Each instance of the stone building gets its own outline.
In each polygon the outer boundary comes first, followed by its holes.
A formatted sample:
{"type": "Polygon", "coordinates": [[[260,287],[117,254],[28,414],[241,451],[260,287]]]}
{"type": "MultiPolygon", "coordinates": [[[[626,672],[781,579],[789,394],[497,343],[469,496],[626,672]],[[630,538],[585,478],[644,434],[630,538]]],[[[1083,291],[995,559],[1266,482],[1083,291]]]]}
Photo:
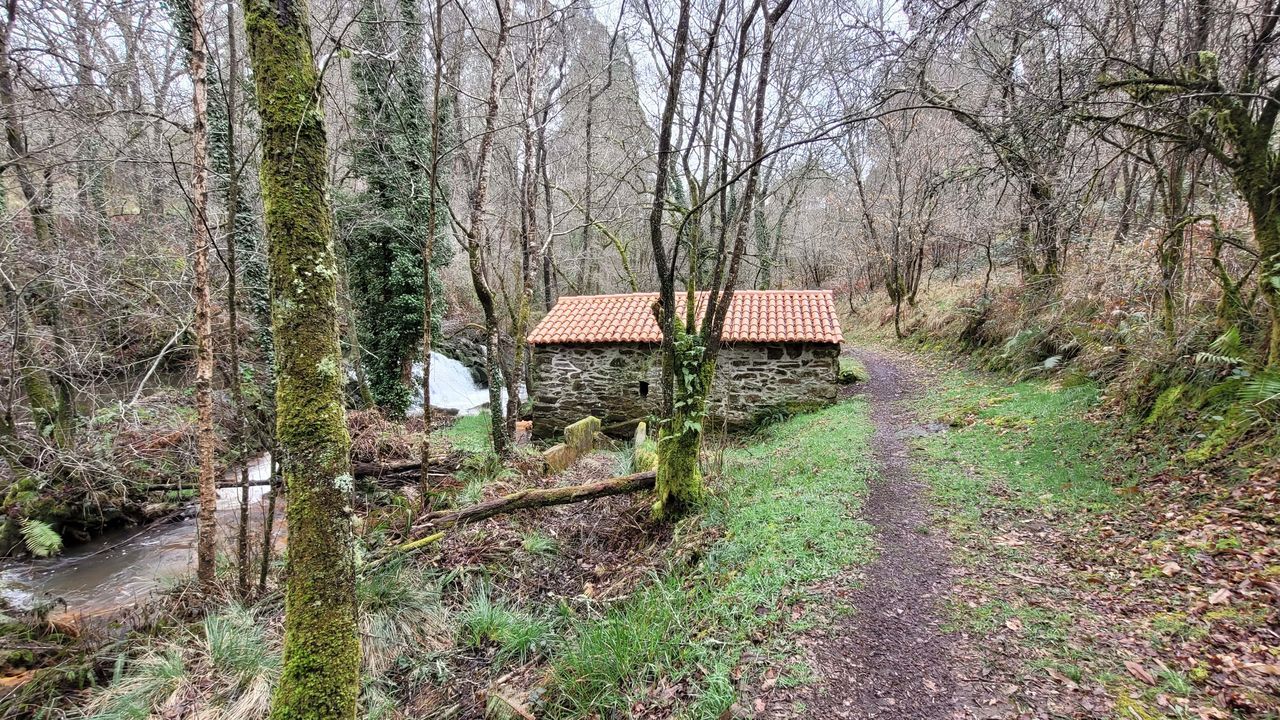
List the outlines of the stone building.
{"type": "MultiPolygon", "coordinates": [[[[659,414],[662,393],[659,345],[662,335],[653,313],[656,293],[563,297],[529,336],[534,370],[533,431],[535,438],[554,437],[563,427],[590,414],[600,418],[606,427],[659,414]]],[[[748,426],[764,415],[783,409],[792,411],[829,403],[836,400],[838,361],[842,335],[831,291],[735,291],[725,325],[709,409],[713,427],[733,429],[748,426]]],[[[700,306],[706,295],[699,293],[700,306]]]]}

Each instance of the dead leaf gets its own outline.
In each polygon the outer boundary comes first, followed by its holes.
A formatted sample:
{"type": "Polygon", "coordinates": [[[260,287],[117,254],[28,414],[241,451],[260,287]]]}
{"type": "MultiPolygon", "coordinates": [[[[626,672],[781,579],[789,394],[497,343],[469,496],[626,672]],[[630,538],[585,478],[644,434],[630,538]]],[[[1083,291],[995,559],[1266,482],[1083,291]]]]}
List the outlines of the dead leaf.
{"type": "Polygon", "coordinates": [[[1079,686],[1074,681],[1056,669],[1051,667],[1045,668],[1048,675],[1056,681],[1064,685],[1070,689],[1075,689],[1079,686]]]}
{"type": "Polygon", "coordinates": [[[1156,678],[1144,667],[1139,662],[1131,661],[1125,661],[1124,664],[1129,673],[1139,680],[1149,685],[1156,685],[1156,678]]]}

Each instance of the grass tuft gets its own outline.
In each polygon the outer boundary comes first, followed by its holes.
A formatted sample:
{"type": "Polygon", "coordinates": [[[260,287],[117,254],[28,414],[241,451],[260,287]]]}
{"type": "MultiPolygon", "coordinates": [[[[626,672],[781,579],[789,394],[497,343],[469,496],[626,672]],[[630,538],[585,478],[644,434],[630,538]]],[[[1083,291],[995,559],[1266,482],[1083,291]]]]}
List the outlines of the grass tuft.
{"type": "Polygon", "coordinates": [[[521,544],[525,552],[535,555],[554,555],[558,549],[558,544],[556,540],[536,531],[524,535],[521,544]]]}
{"type": "Polygon", "coordinates": [[[491,599],[487,588],[481,588],[458,617],[460,641],[471,648],[496,647],[499,663],[511,660],[523,662],[536,655],[544,654],[554,645],[555,629],[550,620],[532,615],[491,599]]]}

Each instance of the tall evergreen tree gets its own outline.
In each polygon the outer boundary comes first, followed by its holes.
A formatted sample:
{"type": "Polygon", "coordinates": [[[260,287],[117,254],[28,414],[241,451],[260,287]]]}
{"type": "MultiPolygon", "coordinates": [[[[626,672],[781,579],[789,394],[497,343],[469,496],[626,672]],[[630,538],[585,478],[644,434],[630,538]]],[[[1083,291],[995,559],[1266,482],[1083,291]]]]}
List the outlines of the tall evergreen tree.
{"type": "MultiPolygon", "coordinates": [[[[432,268],[443,267],[452,255],[440,229],[448,227],[447,222],[430,222],[431,125],[423,47],[421,14],[415,0],[400,0],[393,5],[380,0],[365,0],[359,14],[362,51],[353,63],[353,78],[357,91],[354,172],[365,187],[342,207],[339,218],[347,241],[351,291],[371,394],[376,405],[392,416],[402,415],[412,398],[411,367],[421,348],[423,321],[423,273],[422,252],[432,227],[438,228],[432,251],[432,268]]],[[[443,297],[437,274],[432,275],[433,297],[443,297]]],[[[433,314],[437,333],[442,304],[436,303],[433,314]]]]}

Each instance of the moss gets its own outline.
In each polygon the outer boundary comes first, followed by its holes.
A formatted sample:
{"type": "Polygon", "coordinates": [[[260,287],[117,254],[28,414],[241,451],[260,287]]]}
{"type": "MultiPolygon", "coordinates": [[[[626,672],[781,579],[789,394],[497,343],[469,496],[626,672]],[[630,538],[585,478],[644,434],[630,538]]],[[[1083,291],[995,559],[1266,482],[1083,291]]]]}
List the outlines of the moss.
{"type": "Polygon", "coordinates": [[[654,516],[658,519],[670,519],[678,517],[701,504],[706,496],[700,465],[700,454],[707,396],[714,376],[715,361],[707,356],[700,337],[678,329],[674,350],[673,377],[673,413],[663,429],[657,445],[656,491],[657,499],[654,505],[654,516]]]}
{"type": "Polygon", "coordinates": [[[565,444],[572,448],[580,454],[589,452],[594,448],[595,435],[600,431],[601,421],[593,416],[588,416],[565,427],[564,432],[565,444]]]}
{"type": "Polygon", "coordinates": [[[272,719],[353,718],[359,686],[360,647],[357,628],[355,554],[349,495],[336,479],[349,474],[349,439],[345,424],[340,373],[330,371],[340,365],[335,252],[327,196],[327,143],[316,91],[319,84],[310,44],[305,0],[277,4],[245,0],[245,19],[262,128],[261,179],[272,291],[272,323],[277,371],[277,438],[288,495],[289,546],[285,598],[285,641],[282,673],[272,701],[272,719]]]}
{"type": "Polygon", "coordinates": [[[1124,690],[1120,690],[1115,693],[1116,697],[1116,710],[1115,717],[1124,718],[1132,718],[1136,720],[1162,720],[1165,716],[1161,713],[1153,709],[1147,704],[1141,700],[1130,697],[1124,690]]]}
{"type": "Polygon", "coordinates": [[[1226,413],[1206,439],[1185,454],[1185,458],[1188,462],[1199,464],[1224,455],[1235,441],[1243,437],[1250,428],[1251,423],[1239,406],[1232,406],[1226,413]]]}
{"type": "Polygon", "coordinates": [[[657,499],[654,505],[654,516],[658,519],[671,519],[679,517],[691,509],[701,504],[705,497],[705,490],[700,466],[701,430],[666,434],[657,442],[657,499]]]}
{"type": "Polygon", "coordinates": [[[1174,418],[1175,413],[1179,410],[1186,386],[1182,384],[1177,384],[1166,389],[1159,394],[1151,410],[1145,420],[1145,424],[1154,425],[1163,423],[1174,418]]]}
{"type": "Polygon", "coordinates": [[[869,374],[864,365],[854,358],[842,357],[839,360],[836,379],[839,384],[852,384],[860,382],[866,382],[869,378],[869,374]]]}
{"type": "Polygon", "coordinates": [[[657,445],[653,440],[647,440],[635,446],[633,452],[631,466],[632,472],[644,472],[657,469],[658,461],[657,445]]]}

